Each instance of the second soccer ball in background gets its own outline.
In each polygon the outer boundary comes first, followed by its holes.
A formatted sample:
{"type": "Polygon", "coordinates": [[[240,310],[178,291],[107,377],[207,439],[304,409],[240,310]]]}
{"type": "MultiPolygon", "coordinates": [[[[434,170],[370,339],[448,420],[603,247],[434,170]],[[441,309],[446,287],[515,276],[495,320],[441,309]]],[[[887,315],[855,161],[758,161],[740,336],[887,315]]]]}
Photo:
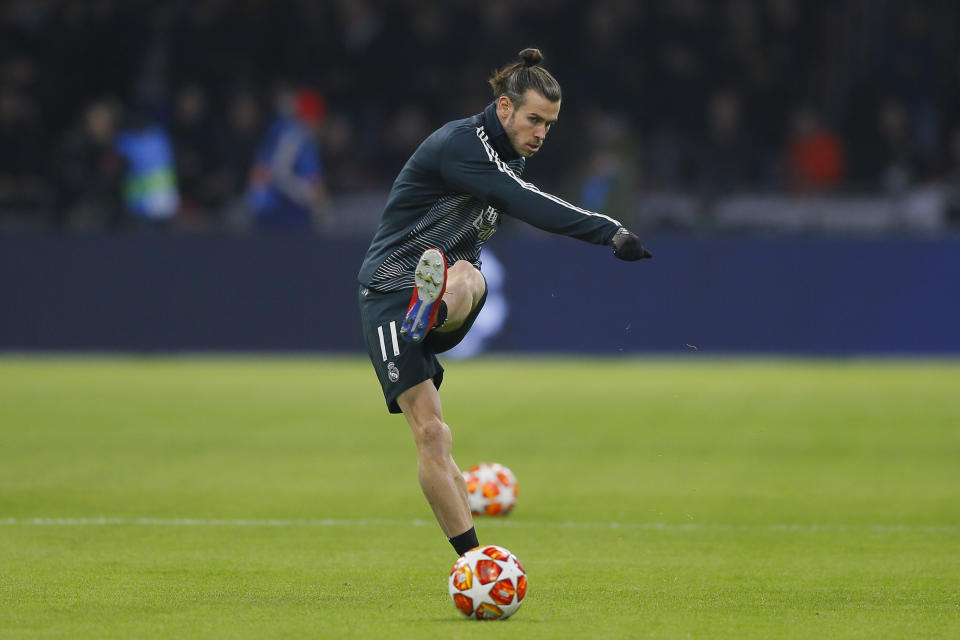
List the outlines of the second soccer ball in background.
{"type": "Polygon", "coordinates": [[[471,511],[477,515],[505,515],[510,512],[516,503],[517,495],[517,482],[513,472],[502,464],[485,462],[476,465],[463,473],[468,492],[471,511]]]}

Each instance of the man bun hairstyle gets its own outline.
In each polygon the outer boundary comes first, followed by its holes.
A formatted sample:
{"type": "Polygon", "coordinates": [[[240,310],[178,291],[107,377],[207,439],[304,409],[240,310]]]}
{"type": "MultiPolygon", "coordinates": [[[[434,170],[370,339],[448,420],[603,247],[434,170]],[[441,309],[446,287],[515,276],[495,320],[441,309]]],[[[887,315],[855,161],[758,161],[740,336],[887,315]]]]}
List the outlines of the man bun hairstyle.
{"type": "Polygon", "coordinates": [[[543,55],[539,49],[533,48],[527,48],[519,52],[519,59],[497,71],[488,80],[493,90],[494,99],[507,95],[517,108],[523,104],[526,91],[532,88],[549,101],[556,102],[561,101],[561,88],[556,79],[544,68],[540,64],[543,60],[543,55]]]}
{"type": "Polygon", "coordinates": [[[533,48],[528,48],[523,50],[519,54],[519,59],[523,62],[525,67],[530,67],[538,65],[543,59],[542,53],[539,49],[533,48]]]}

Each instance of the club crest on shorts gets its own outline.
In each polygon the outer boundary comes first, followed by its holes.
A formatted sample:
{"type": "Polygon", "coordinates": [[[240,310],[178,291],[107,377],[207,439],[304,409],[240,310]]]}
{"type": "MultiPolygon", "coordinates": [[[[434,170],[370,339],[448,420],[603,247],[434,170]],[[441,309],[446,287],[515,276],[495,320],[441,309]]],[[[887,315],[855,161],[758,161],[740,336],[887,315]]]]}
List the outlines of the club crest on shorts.
{"type": "Polygon", "coordinates": [[[393,361],[388,363],[387,371],[389,380],[392,382],[396,382],[399,380],[400,374],[399,370],[393,361]]]}

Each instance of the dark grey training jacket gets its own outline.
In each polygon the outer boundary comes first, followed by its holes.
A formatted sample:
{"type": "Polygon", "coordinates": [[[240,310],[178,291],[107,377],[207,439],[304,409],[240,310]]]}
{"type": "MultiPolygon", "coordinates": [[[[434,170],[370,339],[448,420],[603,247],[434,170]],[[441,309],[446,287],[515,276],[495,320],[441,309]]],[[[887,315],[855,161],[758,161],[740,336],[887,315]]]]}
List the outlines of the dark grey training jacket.
{"type": "Polygon", "coordinates": [[[499,226],[501,212],[542,229],[597,244],[607,244],[621,224],[610,217],[574,206],[555,196],[543,192],[520,178],[526,161],[514,151],[491,103],[483,112],[472,117],[448,123],[429,136],[411,156],[393,184],[381,220],[358,275],[359,284],[376,291],[389,292],[413,287],[413,270],[424,249],[437,248],[444,252],[450,265],[459,260],[467,260],[479,269],[481,248],[499,226]]]}

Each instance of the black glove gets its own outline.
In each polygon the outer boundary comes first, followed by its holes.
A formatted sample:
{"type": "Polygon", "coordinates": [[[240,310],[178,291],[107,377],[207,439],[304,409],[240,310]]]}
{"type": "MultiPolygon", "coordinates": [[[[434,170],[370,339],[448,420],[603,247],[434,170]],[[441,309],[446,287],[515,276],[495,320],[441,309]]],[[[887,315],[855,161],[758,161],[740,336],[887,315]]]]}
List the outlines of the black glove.
{"type": "Polygon", "coordinates": [[[621,227],[613,236],[610,243],[613,247],[614,256],[622,260],[629,261],[633,261],[652,258],[652,254],[641,245],[640,239],[636,235],[625,228],[621,227]]]}

